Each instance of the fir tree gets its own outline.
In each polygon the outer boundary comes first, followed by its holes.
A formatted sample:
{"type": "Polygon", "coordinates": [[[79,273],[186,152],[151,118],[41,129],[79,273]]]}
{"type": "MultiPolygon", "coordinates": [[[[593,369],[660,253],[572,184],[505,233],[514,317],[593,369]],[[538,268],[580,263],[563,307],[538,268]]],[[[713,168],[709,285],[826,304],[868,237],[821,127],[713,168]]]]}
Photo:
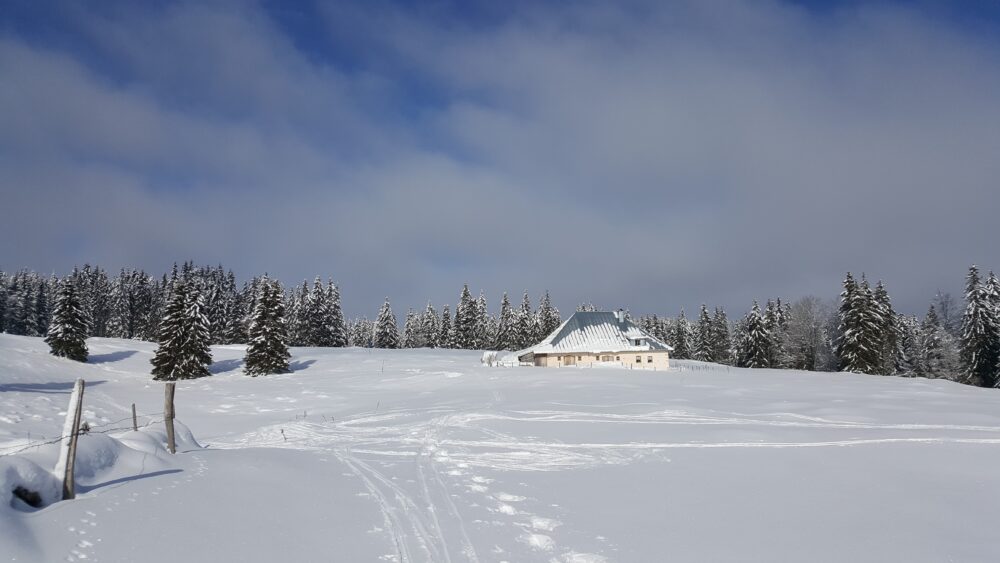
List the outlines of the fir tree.
{"type": "Polygon", "coordinates": [[[904,370],[901,350],[902,338],[902,328],[897,322],[897,316],[892,306],[891,301],[881,279],[877,284],[872,296],[872,302],[878,328],[875,339],[880,346],[877,363],[877,373],[885,375],[892,375],[904,370]]]}
{"type": "Polygon", "coordinates": [[[559,312],[551,303],[549,292],[546,291],[539,303],[537,314],[536,325],[538,330],[539,340],[546,338],[562,324],[559,312]]]}
{"type": "Polygon", "coordinates": [[[346,324],[342,310],[339,287],[332,282],[332,280],[328,280],[327,291],[327,296],[329,308],[329,315],[332,339],[332,346],[337,347],[342,347],[347,346],[348,341],[346,324]]]}
{"type": "Polygon", "coordinates": [[[711,361],[719,363],[728,364],[732,362],[732,354],[728,320],[725,312],[721,307],[716,307],[713,316],[711,328],[711,361]]]}
{"type": "Polygon", "coordinates": [[[373,344],[372,341],[374,329],[373,323],[365,317],[354,320],[350,330],[350,345],[365,348],[371,348],[373,344]]]}
{"type": "Polygon", "coordinates": [[[985,284],[986,301],[990,312],[989,337],[988,341],[990,345],[988,349],[988,357],[986,361],[993,361],[993,386],[1000,388],[1000,281],[991,270],[985,284]]]}
{"type": "Polygon", "coordinates": [[[485,349],[491,346],[494,337],[492,323],[488,311],[487,301],[484,293],[481,291],[476,303],[475,313],[476,315],[476,323],[475,338],[473,346],[474,349],[485,349]]]}
{"type": "Polygon", "coordinates": [[[308,334],[308,345],[318,347],[330,347],[334,345],[333,323],[332,312],[330,306],[330,299],[319,277],[316,277],[312,288],[309,294],[305,309],[305,316],[308,334]]]}
{"type": "Polygon", "coordinates": [[[307,318],[306,306],[309,299],[309,286],[307,281],[303,280],[301,284],[292,291],[287,309],[288,313],[288,324],[289,341],[292,346],[309,346],[309,326],[307,318]]]}
{"type": "Polygon", "coordinates": [[[438,347],[443,348],[455,348],[454,333],[452,326],[452,322],[449,305],[445,304],[443,307],[441,320],[439,328],[438,339],[438,347]]]}
{"type": "Polygon", "coordinates": [[[402,348],[419,348],[419,331],[417,315],[412,309],[408,309],[404,324],[402,343],[402,348]]]}
{"type": "Polygon", "coordinates": [[[673,353],[673,357],[677,359],[691,359],[693,354],[693,333],[687,320],[683,308],[674,326],[671,339],[671,344],[674,349],[673,353]]]}
{"type": "MultiPolygon", "coordinates": [[[[249,300],[248,302],[249,285],[245,283],[242,289],[235,294],[227,314],[225,336],[226,342],[232,344],[246,343],[248,339],[244,319],[248,314],[249,300]]],[[[163,289],[161,293],[165,294],[166,282],[162,284],[163,289]]]]}
{"type": "Polygon", "coordinates": [[[9,276],[4,272],[0,270],[0,333],[6,332],[5,323],[7,303],[7,299],[9,290],[9,276]]]}
{"type": "Polygon", "coordinates": [[[290,356],[287,343],[287,331],[284,306],[283,291],[278,283],[265,279],[260,286],[260,291],[252,317],[249,330],[249,341],[244,361],[244,370],[247,375],[253,376],[284,373],[288,373],[290,356]]]}
{"type": "Polygon", "coordinates": [[[164,312],[164,317],[160,324],[159,345],[151,362],[154,366],[152,372],[156,380],[192,379],[209,375],[208,368],[212,361],[209,345],[210,335],[208,321],[203,312],[203,301],[197,289],[185,281],[179,280],[174,283],[172,294],[164,312]]]}
{"type": "Polygon", "coordinates": [[[743,325],[744,332],[743,336],[741,366],[751,368],[762,368],[769,367],[770,363],[769,353],[771,353],[772,341],[767,329],[765,321],[758,304],[755,300],[752,309],[745,319],[743,325]]]}
{"type": "Polygon", "coordinates": [[[440,324],[437,312],[429,301],[420,319],[421,346],[425,347],[434,348],[439,346],[439,340],[440,324]]]}
{"type": "Polygon", "coordinates": [[[878,373],[881,360],[881,344],[878,339],[883,323],[875,309],[874,299],[866,281],[863,276],[861,284],[857,284],[849,272],[844,282],[839,315],[840,322],[839,329],[840,337],[837,350],[841,371],[873,374],[878,373]]]}
{"type": "Polygon", "coordinates": [[[392,349],[399,348],[400,340],[396,318],[392,312],[388,296],[381,308],[375,323],[373,339],[373,346],[376,348],[385,348],[392,349]]]}
{"type": "Polygon", "coordinates": [[[30,284],[25,271],[19,271],[13,275],[7,291],[7,297],[4,322],[5,330],[8,334],[21,335],[26,335],[27,318],[30,299],[30,284]]]}
{"type": "Polygon", "coordinates": [[[52,321],[48,328],[45,340],[49,345],[53,355],[81,362],[86,362],[88,357],[88,350],[85,341],[88,333],[87,318],[82,307],[76,285],[76,280],[68,278],[61,284],[54,309],[52,321]]]}
{"type": "Polygon", "coordinates": [[[453,330],[455,334],[454,339],[455,347],[462,349],[474,349],[476,345],[478,326],[479,326],[478,311],[478,305],[472,297],[467,285],[464,285],[456,309],[453,330]]]}
{"type": "Polygon", "coordinates": [[[692,357],[695,360],[708,362],[713,360],[712,346],[713,342],[712,333],[712,322],[705,304],[701,304],[699,316],[694,332],[694,343],[692,357]]]}
{"type": "Polygon", "coordinates": [[[518,344],[515,340],[515,325],[516,319],[508,297],[505,291],[502,297],[498,319],[495,341],[493,347],[498,350],[514,350],[518,344]]]}
{"type": "Polygon", "coordinates": [[[515,332],[518,343],[516,347],[519,349],[523,349],[533,345],[541,340],[535,327],[534,322],[534,316],[528,292],[525,291],[522,298],[522,302],[516,318],[516,325],[515,332]]]}
{"type": "Polygon", "coordinates": [[[987,289],[980,281],[978,269],[974,264],[969,270],[966,286],[966,308],[963,316],[961,332],[961,364],[964,376],[963,381],[970,384],[991,387],[996,384],[997,359],[995,350],[996,322],[996,313],[992,309],[987,289]]]}

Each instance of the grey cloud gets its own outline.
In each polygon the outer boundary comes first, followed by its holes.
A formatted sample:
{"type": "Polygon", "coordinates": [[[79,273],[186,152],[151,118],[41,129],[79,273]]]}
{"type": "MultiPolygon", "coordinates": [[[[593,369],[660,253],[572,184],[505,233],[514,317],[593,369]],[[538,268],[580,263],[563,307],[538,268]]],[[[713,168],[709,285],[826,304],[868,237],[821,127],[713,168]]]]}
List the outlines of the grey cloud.
{"type": "Polygon", "coordinates": [[[674,3],[669,5],[586,3],[569,9],[523,7],[495,26],[465,26],[393,8],[341,7],[331,12],[331,31],[354,29],[363,68],[350,74],[299,51],[262,10],[242,5],[176,5],[157,15],[81,16],[80,24],[103,53],[127,69],[127,81],[113,80],[81,58],[9,37],[0,39],[0,74],[16,79],[0,82],[0,186],[12,211],[0,226],[0,266],[64,271],[74,262],[99,262],[112,269],[129,263],[159,272],[175,260],[221,261],[243,275],[268,271],[289,282],[323,273],[342,282],[348,313],[372,315],[384,294],[401,308],[454,301],[463,282],[487,290],[494,305],[501,291],[550,290],[564,310],[584,301],[669,314],[705,301],[741,312],[754,297],[837,294],[840,277],[849,269],[885,278],[896,302],[918,313],[938,287],[957,291],[965,267],[973,261],[1000,267],[993,239],[999,189],[1000,110],[994,96],[1000,84],[1000,46],[903,9],[849,9],[823,20],[781,3],[674,3]],[[402,118],[396,105],[414,76],[432,85],[434,99],[417,117],[402,118]]]}

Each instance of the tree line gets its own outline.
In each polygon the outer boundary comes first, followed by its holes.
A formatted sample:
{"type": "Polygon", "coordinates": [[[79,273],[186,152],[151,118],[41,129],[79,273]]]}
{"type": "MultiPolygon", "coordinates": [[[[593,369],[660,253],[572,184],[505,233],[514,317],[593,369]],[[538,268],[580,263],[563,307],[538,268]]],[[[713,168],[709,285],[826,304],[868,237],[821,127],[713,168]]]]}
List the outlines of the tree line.
{"type": "Polygon", "coordinates": [[[723,308],[715,308],[712,314],[702,305],[697,319],[689,322],[683,310],[677,318],[643,316],[637,321],[644,330],[674,347],[672,358],[701,360],[742,367],[854,372],[868,374],[947,379],[971,385],[1000,388],[1000,283],[991,271],[983,280],[977,266],[971,266],[967,275],[963,309],[948,293],[937,293],[922,318],[896,312],[884,282],[878,281],[873,288],[864,274],[858,279],[848,272],[843,282],[839,302],[829,303],[815,297],[806,297],[790,304],[770,298],[762,308],[755,300],[746,315],[734,323],[729,321],[723,308]]]}
{"type": "MultiPolygon", "coordinates": [[[[113,279],[102,269],[86,265],[60,280],[21,270],[11,275],[0,271],[0,329],[11,334],[46,336],[54,353],[75,359],[86,358],[85,337],[96,336],[142,339],[161,343],[153,369],[157,378],[207,375],[211,344],[248,344],[246,371],[251,374],[287,371],[288,346],[487,349],[518,350],[538,342],[558,327],[562,320],[546,291],[534,309],[526,291],[517,307],[503,294],[497,313],[490,315],[484,293],[474,298],[467,285],[461,291],[453,316],[448,304],[439,311],[430,303],[421,311],[408,310],[401,330],[387,297],[373,322],[366,317],[345,321],[338,286],[317,278],[286,291],[280,283],[261,275],[237,287],[234,274],[219,267],[196,267],[188,261],[158,279],[141,271],[124,269],[113,279]]],[[[762,308],[756,300],[744,317],[733,323],[722,308],[702,305],[696,319],[689,322],[683,310],[678,317],[641,316],[637,322],[645,331],[675,348],[671,356],[752,368],[774,368],[942,378],[984,387],[1000,387],[1000,283],[991,271],[984,279],[975,265],[967,274],[963,309],[946,293],[937,293],[923,318],[895,312],[886,286],[880,280],[872,288],[864,274],[858,279],[847,273],[838,304],[808,296],[790,304],[769,298],[762,308]]],[[[578,310],[595,310],[588,303],[578,310]]]]}
{"type": "Polygon", "coordinates": [[[287,346],[481,349],[516,350],[538,342],[562,323],[547,291],[534,309],[526,291],[519,307],[513,307],[504,293],[497,314],[490,314],[484,292],[474,299],[467,285],[461,291],[453,316],[448,304],[439,311],[430,303],[421,311],[408,311],[401,331],[387,297],[373,322],[366,317],[345,320],[339,288],[330,280],[305,281],[286,291],[279,282],[260,275],[238,286],[233,272],[218,267],[198,267],[187,261],[158,278],[139,270],[123,269],[113,279],[102,268],[86,265],[61,279],[24,270],[11,274],[0,271],[0,332],[48,338],[56,355],[86,361],[85,338],[93,336],[146,340],[161,344],[153,361],[153,375],[161,380],[208,375],[211,344],[247,344],[246,373],[287,371],[287,346]]]}

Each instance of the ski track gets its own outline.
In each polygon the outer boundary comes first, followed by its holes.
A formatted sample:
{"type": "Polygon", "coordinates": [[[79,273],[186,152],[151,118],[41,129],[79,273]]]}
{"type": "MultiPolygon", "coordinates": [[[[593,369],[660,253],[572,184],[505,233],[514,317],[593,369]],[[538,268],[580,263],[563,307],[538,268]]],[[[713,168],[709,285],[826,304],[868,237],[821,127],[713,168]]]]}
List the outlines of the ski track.
{"type": "Polygon", "coordinates": [[[634,462],[649,454],[676,449],[864,447],[891,444],[1000,444],[1000,427],[932,424],[879,424],[834,420],[781,412],[750,415],[735,413],[702,414],[680,411],[660,411],[632,414],[613,414],[572,410],[479,411],[468,412],[440,408],[423,410],[396,409],[379,413],[361,414],[321,423],[298,420],[264,427],[228,442],[214,441],[220,448],[273,447],[332,452],[358,476],[378,504],[400,563],[419,561],[480,561],[465,522],[471,518],[452,500],[453,487],[483,495],[481,501],[471,505],[490,511],[490,520],[470,520],[476,523],[507,526],[512,548],[531,549],[529,557],[549,558],[557,548],[570,560],[604,560],[600,555],[581,553],[551,537],[561,522],[524,508],[525,496],[491,491],[486,485],[494,480],[469,473],[471,468],[495,471],[557,471],[634,462]],[[488,425],[502,424],[507,428],[520,423],[565,424],[627,424],[681,426],[718,426],[844,430],[852,432],[850,437],[820,441],[790,441],[562,442],[508,434],[488,425]],[[859,437],[857,433],[893,432],[906,435],[859,437]]]}

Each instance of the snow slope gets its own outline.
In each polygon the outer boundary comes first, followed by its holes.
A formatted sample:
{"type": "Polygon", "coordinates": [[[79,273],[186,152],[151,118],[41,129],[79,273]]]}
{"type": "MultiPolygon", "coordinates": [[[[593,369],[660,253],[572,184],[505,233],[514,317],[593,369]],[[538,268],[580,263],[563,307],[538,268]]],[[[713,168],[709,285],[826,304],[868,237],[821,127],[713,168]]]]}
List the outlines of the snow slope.
{"type": "MultiPolygon", "coordinates": [[[[34,510],[0,492],[0,560],[33,561],[511,561],[1000,561],[994,526],[1000,517],[1000,392],[939,381],[730,368],[684,361],[671,372],[613,369],[480,367],[479,352],[423,350],[293,349],[293,374],[250,379],[240,373],[242,346],[214,346],[214,377],[177,384],[177,417],[191,432],[175,457],[162,449],[162,386],[148,377],[153,344],[91,338],[91,364],[82,365],[51,357],[40,339],[0,335],[0,456],[60,432],[72,380],[86,378],[85,418],[96,431],[82,438],[78,499],[34,510]],[[144,429],[96,433],[123,426],[135,401],[144,429]]],[[[58,450],[51,444],[0,457],[0,484],[46,481],[27,469],[52,467],[58,450]]]]}

